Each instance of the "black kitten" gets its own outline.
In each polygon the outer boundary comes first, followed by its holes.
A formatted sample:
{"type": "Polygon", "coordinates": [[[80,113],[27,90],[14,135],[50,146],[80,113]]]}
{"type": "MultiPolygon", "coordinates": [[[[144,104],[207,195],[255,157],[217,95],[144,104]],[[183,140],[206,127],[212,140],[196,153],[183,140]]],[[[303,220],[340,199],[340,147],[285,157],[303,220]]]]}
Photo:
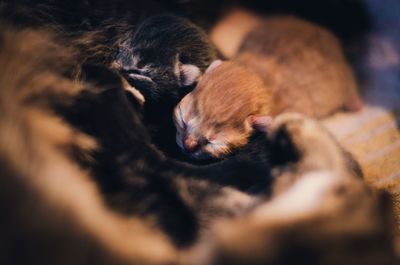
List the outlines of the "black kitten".
{"type": "Polygon", "coordinates": [[[147,101],[164,101],[167,95],[168,100],[175,99],[180,99],[189,87],[192,87],[211,62],[217,58],[217,52],[214,46],[210,42],[205,32],[188,20],[183,18],[171,15],[157,15],[146,20],[134,31],[128,32],[126,39],[120,43],[115,62],[120,71],[124,73],[127,79],[134,85],[141,90],[147,101]]]}

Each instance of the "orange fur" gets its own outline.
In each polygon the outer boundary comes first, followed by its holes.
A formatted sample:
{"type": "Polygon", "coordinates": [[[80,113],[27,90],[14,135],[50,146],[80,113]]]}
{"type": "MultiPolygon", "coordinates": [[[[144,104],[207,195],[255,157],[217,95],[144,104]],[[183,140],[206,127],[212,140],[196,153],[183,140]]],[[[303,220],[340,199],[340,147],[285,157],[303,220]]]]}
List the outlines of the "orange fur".
{"type": "MultiPolygon", "coordinates": [[[[252,130],[251,125],[247,118],[251,115],[268,115],[273,116],[285,112],[297,112],[320,119],[340,109],[357,110],[362,106],[357,90],[357,85],[351,69],[346,60],[339,42],[330,32],[316,25],[291,17],[276,17],[267,19],[248,34],[241,47],[238,56],[229,62],[224,62],[205,73],[195,90],[186,97],[179,106],[181,112],[187,115],[182,120],[195,120],[189,125],[191,132],[186,132],[177,126],[182,138],[187,134],[194,139],[207,138],[207,134],[219,137],[224,144],[223,151],[211,148],[209,151],[213,157],[219,157],[222,153],[228,153],[233,148],[245,144],[252,130]]],[[[180,119],[180,113],[176,113],[176,119],[180,119]]]]}
{"type": "Polygon", "coordinates": [[[340,43],[333,34],[321,27],[292,17],[277,17],[268,19],[250,33],[242,44],[239,54],[235,60],[256,72],[270,85],[274,87],[275,107],[278,113],[287,112],[298,112],[318,118],[325,117],[342,108],[349,106],[358,106],[352,109],[356,110],[361,107],[360,100],[357,90],[357,85],[351,69],[344,56],[340,43]]]}

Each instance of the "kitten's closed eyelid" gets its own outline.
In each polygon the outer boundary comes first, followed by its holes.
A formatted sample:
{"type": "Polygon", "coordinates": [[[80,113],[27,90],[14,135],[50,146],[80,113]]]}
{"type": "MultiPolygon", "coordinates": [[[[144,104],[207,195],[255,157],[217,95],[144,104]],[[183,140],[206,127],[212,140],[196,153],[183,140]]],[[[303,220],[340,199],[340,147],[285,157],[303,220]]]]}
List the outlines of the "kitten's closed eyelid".
{"type": "Polygon", "coordinates": [[[214,135],[211,135],[207,137],[207,141],[210,142],[214,141],[216,139],[216,135],[212,134],[214,135]]]}

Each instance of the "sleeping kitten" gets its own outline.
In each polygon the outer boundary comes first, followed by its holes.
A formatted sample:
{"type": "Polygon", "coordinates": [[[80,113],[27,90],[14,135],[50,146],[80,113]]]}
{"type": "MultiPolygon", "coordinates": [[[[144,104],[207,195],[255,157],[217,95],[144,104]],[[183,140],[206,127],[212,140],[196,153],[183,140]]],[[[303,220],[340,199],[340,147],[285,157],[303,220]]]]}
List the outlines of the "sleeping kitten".
{"type": "Polygon", "coordinates": [[[287,17],[276,17],[268,19],[250,33],[242,44],[239,55],[230,62],[224,62],[216,61],[210,66],[194,91],[184,97],[176,108],[174,114],[174,118],[177,129],[177,142],[185,152],[198,159],[203,159],[209,157],[220,158],[231,152],[231,150],[244,145],[257,123],[257,116],[273,116],[285,112],[299,112],[310,116],[319,118],[324,117],[342,108],[350,110],[357,110],[361,108],[361,104],[353,74],[345,59],[339,43],[335,37],[323,28],[295,18],[287,17]]]}

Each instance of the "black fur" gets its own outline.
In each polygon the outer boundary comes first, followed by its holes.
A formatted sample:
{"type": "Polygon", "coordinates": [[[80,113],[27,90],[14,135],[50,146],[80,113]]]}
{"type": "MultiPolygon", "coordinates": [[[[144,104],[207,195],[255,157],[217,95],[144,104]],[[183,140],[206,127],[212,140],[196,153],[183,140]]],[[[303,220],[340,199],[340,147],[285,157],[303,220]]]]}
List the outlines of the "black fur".
{"type": "MultiPolygon", "coordinates": [[[[175,64],[177,63],[194,65],[204,72],[211,62],[217,58],[217,53],[215,48],[210,42],[204,31],[186,19],[171,15],[157,15],[142,22],[136,30],[128,33],[125,40],[120,44],[120,48],[116,56],[116,61],[120,66],[122,71],[127,74],[133,73],[149,77],[152,81],[149,87],[139,84],[135,86],[142,92],[149,103],[153,101],[160,103],[165,101],[178,100],[188,92],[189,87],[183,87],[179,78],[174,71],[175,64]],[[145,66],[151,67],[149,71],[140,71],[145,66]],[[138,57],[138,61],[134,63],[133,57],[138,57]]],[[[128,74],[128,80],[135,85],[135,78],[131,79],[128,74]]],[[[193,88],[194,83],[188,86],[193,88]]]]}

